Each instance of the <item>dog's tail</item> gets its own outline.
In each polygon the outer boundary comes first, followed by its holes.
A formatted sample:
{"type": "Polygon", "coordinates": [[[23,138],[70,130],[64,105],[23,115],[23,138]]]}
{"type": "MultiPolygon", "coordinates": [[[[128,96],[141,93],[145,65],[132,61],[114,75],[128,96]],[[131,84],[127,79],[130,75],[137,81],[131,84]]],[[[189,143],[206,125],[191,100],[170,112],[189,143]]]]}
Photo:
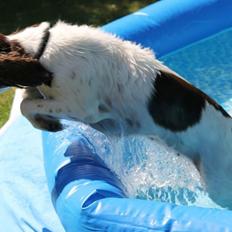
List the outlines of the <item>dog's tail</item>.
{"type": "Polygon", "coordinates": [[[52,78],[52,73],[51,73],[42,66],[38,60],[27,56],[20,56],[16,53],[12,52],[10,53],[6,53],[0,54],[0,88],[11,87],[15,86],[16,87],[35,87],[44,84],[51,86],[52,78]]]}

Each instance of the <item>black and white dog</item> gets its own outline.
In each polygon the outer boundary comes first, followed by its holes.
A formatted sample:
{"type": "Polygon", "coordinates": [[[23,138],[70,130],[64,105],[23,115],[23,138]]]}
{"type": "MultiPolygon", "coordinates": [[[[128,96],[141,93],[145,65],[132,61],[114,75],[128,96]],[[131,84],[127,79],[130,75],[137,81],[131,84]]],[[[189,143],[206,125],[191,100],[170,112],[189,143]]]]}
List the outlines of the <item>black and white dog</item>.
{"type": "Polygon", "coordinates": [[[36,128],[54,131],[63,129],[58,119],[64,118],[81,121],[90,124],[95,124],[105,120],[122,121],[128,133],[138,133],[146,135],[158,135],[177,150],[190,157],[197,166],[206,183],[207,189],[213,199],[223,206],[232,208],[232,120],[228,113],[211,98],[190,84],[177,74],[158,61],[151,50],[147,49],[128,41],[123,40],[93,27],[72,25],[61,22],[50,28],[49,23],[45,22],[36,26],[30,27],[8,36],[0,35],[0,83],[4,86],[19,86],[28,87],[21,106],[22,114],[29,119],[36,128]]]}

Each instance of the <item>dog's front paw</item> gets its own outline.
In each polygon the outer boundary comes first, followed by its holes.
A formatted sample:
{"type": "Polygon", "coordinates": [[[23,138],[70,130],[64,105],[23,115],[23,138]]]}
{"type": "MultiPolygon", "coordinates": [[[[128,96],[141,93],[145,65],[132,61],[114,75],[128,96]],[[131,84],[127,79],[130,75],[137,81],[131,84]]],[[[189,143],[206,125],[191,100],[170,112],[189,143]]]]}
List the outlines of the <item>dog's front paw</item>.
{"type": "Polygon", "coordinates": [[[35,128],[52,132],[56,132],[64,129],[64,128],[60,121],[57,119],[51,116],[39,115],[35,115],[34,117],[29,119],[35,128]]]}
{"type": "Polygon", "coordinates": [[[32,124],[35,128],[48,131],[54,132],[59,131],[64,129],[58,118],[61,118],[60,112],[62,115],[62,110],[59,102],[53,101],[55,100],[37,99],[31,99],[26,98],[21,102],[20,107],[22,113],[32,124]]]}

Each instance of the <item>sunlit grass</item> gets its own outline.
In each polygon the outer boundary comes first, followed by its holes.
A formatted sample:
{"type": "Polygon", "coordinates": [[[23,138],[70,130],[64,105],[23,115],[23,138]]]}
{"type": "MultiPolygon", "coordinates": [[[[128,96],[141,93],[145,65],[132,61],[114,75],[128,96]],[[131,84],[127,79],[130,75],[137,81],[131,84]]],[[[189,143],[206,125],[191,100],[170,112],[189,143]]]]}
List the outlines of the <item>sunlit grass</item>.
{"type": "Polygon", "coordinates": [[[7,120],[8,120],[13,99],[14,95],[14,90],[10,89],[12,90],[5,91],[7,92],[1,94],[0,97],[0,127],[2,127],[7,120]]]}

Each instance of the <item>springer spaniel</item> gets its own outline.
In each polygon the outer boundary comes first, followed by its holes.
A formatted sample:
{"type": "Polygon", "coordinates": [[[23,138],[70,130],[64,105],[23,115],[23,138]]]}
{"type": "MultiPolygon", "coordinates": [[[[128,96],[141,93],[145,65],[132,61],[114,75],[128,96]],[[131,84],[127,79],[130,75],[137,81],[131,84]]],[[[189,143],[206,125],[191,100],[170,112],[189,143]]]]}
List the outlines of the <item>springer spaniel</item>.
{"type": "Polygon", "coordinates": [[[26,87],[24,99],[21,104],[21,112],[37,128],[52,131],[57,131],[63,129],[59,119],[63,118],[80,121],[92,125],[110,120],[123,123],[125,130],[129,133],[138,133],[146,135],[158,135],[169,144],[193,160],[205,181],[207,189],[212,199],[223,206],[232,208],[232,140],[232,120],[227,112],[211,98],[158,61],[152,51],[128,41],[124,41],[117,37],[92,27],[72,25],[60,22],[51,27],[46,21],[36,26],[29,27],[19,32],[6,36],[0,35],[0,87],[11,86],[26,87]]]}

